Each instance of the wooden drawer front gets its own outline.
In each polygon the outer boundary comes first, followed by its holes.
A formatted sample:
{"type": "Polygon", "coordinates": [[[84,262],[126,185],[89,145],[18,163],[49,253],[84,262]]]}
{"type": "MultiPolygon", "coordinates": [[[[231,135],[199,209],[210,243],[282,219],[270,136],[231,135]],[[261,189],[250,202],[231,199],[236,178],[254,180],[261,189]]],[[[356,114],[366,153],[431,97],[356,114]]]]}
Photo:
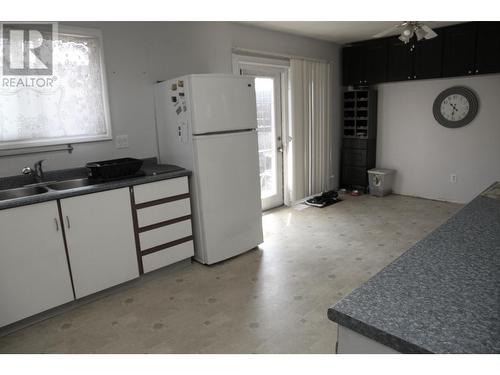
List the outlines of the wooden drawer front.
{"type": "Polygon", "coordinates": [[[194,255],[194,249],[193,242],[192,240],[169,248],[146,255],[142,257],[144,272],[149,272],[166,266],[191,257],[194,255]]]}
{"type": "Polygon", "coordinates": [[[134,191],[135,203],[138,204],[175,196],[189,193],[188,180],[187,176],[160,181],[134,186],[134,191]]]}
{"type": "Polygon", "coordinates": [[[138,224],[139,228],[186,216],[191,214],[190,201],[188,197],[184,199],[178,200],[148,207],[137,210],[138,224]]]}
{"type": "Polygon", "coordinates": [[[147,250],[152,248],[172,242],[192,235],[191,220],[185,220],[180,222],[143,232],[139,234],[141,249],[141,251],[147,250]]]}
{"type": "Polygon", "coordinates": [[[343,156],[343,164],[347,165],[358,166],[365,166],[366,164],[366,157],[367,153],[366,150],[360,149],[344,149],[343,156]]]}

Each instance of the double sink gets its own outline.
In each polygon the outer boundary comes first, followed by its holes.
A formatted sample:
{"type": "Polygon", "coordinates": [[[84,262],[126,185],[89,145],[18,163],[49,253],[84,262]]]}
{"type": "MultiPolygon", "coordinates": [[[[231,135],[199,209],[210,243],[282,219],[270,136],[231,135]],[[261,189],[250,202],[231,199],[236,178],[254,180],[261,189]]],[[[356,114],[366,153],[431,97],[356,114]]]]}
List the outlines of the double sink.
{"type": "Polygon", "coordinates": [[[95,185],[97,183],[92,181],[87,178],[82,178],[80,179],[76,179],[63,181],[42,183],[30,185],[18,188],[9,189],[5,190],[0,190],[0,201],[31,196],[36,195],[47,193],[51,190],[59,191],[72,189],[91,185],[95,185]]]}

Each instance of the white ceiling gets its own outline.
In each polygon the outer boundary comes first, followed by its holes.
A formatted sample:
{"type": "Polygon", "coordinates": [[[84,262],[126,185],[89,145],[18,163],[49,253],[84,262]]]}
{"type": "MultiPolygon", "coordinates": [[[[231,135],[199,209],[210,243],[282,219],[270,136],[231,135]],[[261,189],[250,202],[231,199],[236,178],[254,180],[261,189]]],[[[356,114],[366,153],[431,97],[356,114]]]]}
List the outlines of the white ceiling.
{"type": "MultiPolygon", "coordinates": [[[[392,27],[403,21],[256,21],[254,22],[244,22],[246,23],[263,28],[285,32],[343,44],[357,41],[370,39],[374,35],[392,27]]],[[[462,21],[442,21],[422,21],[432,28],[458,23],[462,21]]],[[[392,35],[398,34],[395,31],[392,35]]]]}

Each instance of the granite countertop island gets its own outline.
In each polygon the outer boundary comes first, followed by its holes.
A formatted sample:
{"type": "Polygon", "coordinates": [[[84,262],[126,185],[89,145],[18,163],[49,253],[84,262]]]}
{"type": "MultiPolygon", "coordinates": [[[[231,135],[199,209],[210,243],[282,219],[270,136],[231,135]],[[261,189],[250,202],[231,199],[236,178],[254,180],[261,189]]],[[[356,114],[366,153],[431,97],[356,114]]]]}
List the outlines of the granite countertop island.
{"type": "Polygon", "coordinates": [[[500,353],[500,182],[497,182],[473,200],[445,223],[412,247],[400,257],[360,287],[328,309],[329,319],[368,338],[402,353],[500,353]]]}
{"type": "MultiPolygon", "coordinates": [[[[110,190],[173,178],[192,175],[190,171],[178,166],[166,164],[158,164],[156,158],[143,159],[143,164],[141,168],[143,175],[115,180],[106,182],[101,182],[86,186],[62,190],[54,190],[49,188],[48,192],[19,198],[4,200],[0,201],[0,210],[64,198],[110,190]]],[[[88,177],[88,173],[86,168],[74,168],[62,170],[50,171],[45,173],[44,181],[63,181],[88,177]]],[[[17,188],[30,182],[32,178],[20,175],[0,178],[0,190],[7,189],[17,188]]],[[[51,185],[47,182],[42,184],[47,184],[51,185]]]]}

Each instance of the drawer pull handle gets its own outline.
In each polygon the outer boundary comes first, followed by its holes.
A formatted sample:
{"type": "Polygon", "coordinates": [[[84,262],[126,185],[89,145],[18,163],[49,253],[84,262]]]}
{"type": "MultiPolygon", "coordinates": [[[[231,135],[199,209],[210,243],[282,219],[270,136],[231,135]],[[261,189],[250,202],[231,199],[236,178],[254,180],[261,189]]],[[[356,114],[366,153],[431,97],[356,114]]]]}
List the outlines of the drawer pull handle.
{"type": "Polygon", "coordinates": [[[54,218],[55,225],[56,227],[56,231],[59,231],[59,226],[57,218],[54,218]]]}
{"type": "Polygon", "coordinates": [[[66,215],[67,228],[70,229],[71,226],[70,223],[69,217],[66,215]]]}

